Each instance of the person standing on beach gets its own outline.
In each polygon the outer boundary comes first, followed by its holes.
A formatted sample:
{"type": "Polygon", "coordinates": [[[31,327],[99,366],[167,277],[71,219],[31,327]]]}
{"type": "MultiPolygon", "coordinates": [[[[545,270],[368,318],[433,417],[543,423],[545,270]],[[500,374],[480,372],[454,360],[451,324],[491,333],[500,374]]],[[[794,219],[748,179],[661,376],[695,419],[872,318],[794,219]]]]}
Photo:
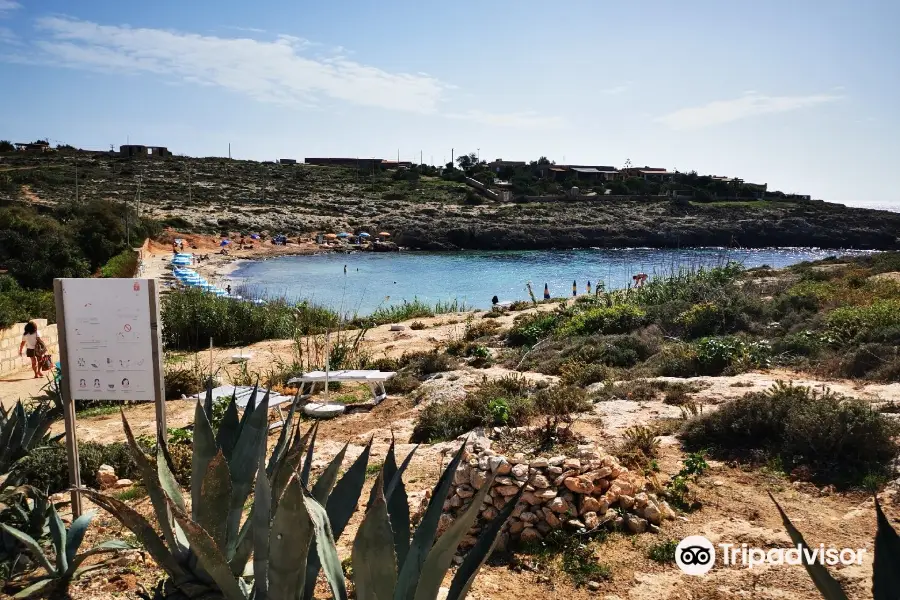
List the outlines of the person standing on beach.
{"type": "Polygon", "coordinates": [[[344,268],[344,273],[346,276],[347,272],[347,266],[345,263],[344,268]]]}
{"type": "Polygon", "coordinates": [[[40,350],[44,345],[36,325],[33,321],[29,321],[25,326],[19,349],[19,356],[22,356],[22,350],[26,347],[26,356],[30,358],[32,371],[34,372],[34,378],[41,378],[40,359],[43,354],[40,350]]]}
{"type": "Polygon", "coordinates": [[[575,297],[577,296],[577,281],[575,280],[573,280],[572,289],[572,296],[575,297]]]}
{"type": "Polygon", "coordinates": [[[549,300],[551,296],[549,290],[548,285],[549,284],[545,283],[544,291],[544,295],[543,296],[545,300],[549,300]]]}
{"type": "Polygon", "coordinates": [[[587,295],[591,295],[591,283],[589,280],[587,283],[586,291],[587,295]]]}

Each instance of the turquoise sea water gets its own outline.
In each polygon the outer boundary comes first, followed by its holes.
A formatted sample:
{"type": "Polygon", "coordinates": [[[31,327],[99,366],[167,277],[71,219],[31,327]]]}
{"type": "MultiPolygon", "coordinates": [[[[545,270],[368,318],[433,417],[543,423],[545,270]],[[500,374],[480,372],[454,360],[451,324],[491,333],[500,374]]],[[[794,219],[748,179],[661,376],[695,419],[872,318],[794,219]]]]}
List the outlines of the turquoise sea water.
{"type": "Polygon", "coordinates": [[[626,287],[636,273],[665,274],[684,268],[691,269],[737,261],[748,267],[764,265],[782,267],[803,261],[856,252],[801,248],[737,249],[702,248],[698,249],[622,249],[470,252],[448,253],[423,252],[330,254],[282,257],[263,261],[242,263],[231,276],[232,282],[246,287],[253,294],[271,297],[282,296],[293,299],[307,299],[347,314],[367,315],[379,307],[417,298],[428,303],[455,299],[475,308],[488,308],[494,295],[503,301],[529,298],[526,283],[530,281],[538,298],[542,297],[545,282],[553,297],[571,296],[573,280],[580,294],[585,293],[588,280],[593,288],[599,280],[608,289],[626,287]]]}

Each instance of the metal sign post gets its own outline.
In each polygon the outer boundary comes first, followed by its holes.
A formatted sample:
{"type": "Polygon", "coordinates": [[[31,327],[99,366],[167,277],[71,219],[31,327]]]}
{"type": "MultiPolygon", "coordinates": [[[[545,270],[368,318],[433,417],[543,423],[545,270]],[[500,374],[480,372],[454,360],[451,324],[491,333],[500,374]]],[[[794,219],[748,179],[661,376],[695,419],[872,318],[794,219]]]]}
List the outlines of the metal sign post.
{"type": "Polygon", "coordinates": [[[79,490],[81,486],[75,407],[75,400],[152,401],[156,404],[157,431],[165,440],[166,428],[165,400],[158,291],[154,279],[55,279],[54,284],[62,374],[60,389],[64,411],[73,515],[76,519],[83,512],[79,490]]]}

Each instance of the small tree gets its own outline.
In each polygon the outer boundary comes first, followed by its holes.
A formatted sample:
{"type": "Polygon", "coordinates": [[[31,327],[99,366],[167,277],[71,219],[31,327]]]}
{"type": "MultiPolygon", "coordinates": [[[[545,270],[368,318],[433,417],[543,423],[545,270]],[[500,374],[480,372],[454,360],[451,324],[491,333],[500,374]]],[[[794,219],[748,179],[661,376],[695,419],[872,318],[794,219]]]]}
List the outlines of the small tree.
{"type": "Polygon", "coordinates": [[[14,145],[10,141],[6,140],[0,140],[0,153],[11,152],[15,150],[14,145]]]}

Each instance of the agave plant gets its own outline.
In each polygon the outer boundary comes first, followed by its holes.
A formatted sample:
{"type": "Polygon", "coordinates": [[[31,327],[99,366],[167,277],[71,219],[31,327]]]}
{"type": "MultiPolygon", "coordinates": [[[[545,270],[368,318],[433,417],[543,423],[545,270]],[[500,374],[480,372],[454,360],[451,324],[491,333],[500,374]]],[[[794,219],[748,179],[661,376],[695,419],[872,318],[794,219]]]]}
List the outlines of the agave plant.
{"type": "MultiPolygon", "coordinates": [[[[39,400],[36,405],[28,409],[20,400],[8,411],[0,405],[0,474],[8,473],[14,466],[16,462],[38,446],[45,445],[51,441],[48,435],[49,428],[61,413],[61,408],[56,399],[39,400]]],[[[16,477],[11,477],[6,480],[5,485],[13,484],[16,477]]]]}
{"type": "MultiPolygon", "coordinates": [[[[156,465],[138,448],[123,412],[125,432],[153,504],[157,527],[120,501],[91,490],[83,490],[95,503],[107,510],[134,533],[168,576],[154,590],[154,598],[213,598],[271,600],[312,599],[318,573],[323,570],[334,599],[347,599],[346,585],[335,544],[356,509],[365,480],[371,441],[339,480],[338,476],[348,446],[337,454],[310,489],[309,484],[317,427],[301,435],[299,425],[284,428],[268,460],[266,456],[268,393],[257,406],[255,389],[240,420],[234,397],[216,434],[208,422],[212,405],[211,392],[195,408],[194,439],[190,512],[167,463],[166,440],[159,438],[156,465]],[[241,518],[252,487],[255,495],[247,518],[241,518]]],[[[403,600],[434,598],[458,543],[472,525],[489,485],[484,485],[469,510],[434,544],[442,507],[465,448],[461,448],[442,475],[418,529],[410,540],[409,507],[401,477],[413,455],[412,451],[398,468],[392,443],[370,497],[367,513],[353,546],[354,580],[358,599],[380,597],[390,588],[392,597],[403,600]]],[[[494,520],[461,567],[454,584],[454,598],[461,598],[492,548],[505,518],[494,520]]],[[[515,497],[502,511],[508,517],[515,504],[515,497]]],[[[291,424],[294,411],[292,406],[287,422],[291,424]]]]}
{"type": "MultiPolygon", "coordinates": [[[[24,532],[35,539],[40,539],[49,533],[49,500],[47,495],[30,486],[15,486],[0,490],[0,523],[4,523],[24,532]]],[[[10,564],[9,571],[14,574],[19,571],[22,546],[17,538],[0,529],[0,564],[10,564]]],[[[0,489],[4,485],[0,483],[0,489]]]]}
{"type": "MultiPolygon", "coordinates": [[[[873,583],[872,590],[874,600],[896,600],[900,595],[900,538],[885,516],[876,497],[875,502],[877,525],[874,547],[873,583]]],[[[847,600],[848,598],[838,582],[832,577],[824,565],[814,562],[804,563],[806,570],[822,597],[828,600],[847,600]]],[[[804,549],[809,548],[802,535],[794,526],[787,515],[770,492],[769,494],[779,512],[788,534],[794,544],[804,549]]]]}
{"type": "MultiPolygon", "coordinates": [[[[46,510],[49,518],[49,530],[53,552],[52,558],[46,555],[37,538],[19,529],[6,524],[0,524],[2,531],[18,541],[24,548],[45,570],[45,574],[28,580],[25,588],[15,594],[12,598],[26,598],[46,593],[53,587],[65,588],[74,579],[89,571],[104,567],[103,562],[83,567],[81,565],[89,557],[131,548],[128,544],[120,541],[109,541],[82,553],[78,552],[89,524],[96,513],[92,511],[84,514],[74,521],[70,527],[66,529],[54,505],[45,501],[41,506],[46,510]]],[[[38,520],[38,515],[33,515],[33,519],[38,520]]]]}

